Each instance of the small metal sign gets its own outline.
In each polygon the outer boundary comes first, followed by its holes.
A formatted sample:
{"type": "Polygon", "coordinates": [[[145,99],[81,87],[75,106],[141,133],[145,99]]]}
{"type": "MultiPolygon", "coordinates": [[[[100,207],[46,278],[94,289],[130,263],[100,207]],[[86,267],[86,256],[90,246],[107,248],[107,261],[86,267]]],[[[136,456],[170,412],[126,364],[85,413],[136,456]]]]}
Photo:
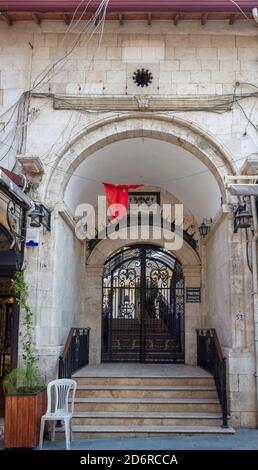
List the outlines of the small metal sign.
{"type": "Polygon", "coordinates": [[[201,297],[200,288],[194,288],[190,287],[192,288],[186,288],[186,302],[191,303],[200,303],[201,301],[201,297]]]}

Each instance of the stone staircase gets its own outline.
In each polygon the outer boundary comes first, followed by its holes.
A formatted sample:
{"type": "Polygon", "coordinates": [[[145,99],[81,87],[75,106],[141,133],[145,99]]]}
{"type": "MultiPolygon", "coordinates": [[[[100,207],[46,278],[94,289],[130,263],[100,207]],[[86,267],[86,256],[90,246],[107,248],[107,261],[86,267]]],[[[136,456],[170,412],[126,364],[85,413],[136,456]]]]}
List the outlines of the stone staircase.
{"type": "MultiPolygon", "coordinates": [[[[74,377],[78,385],[75,401],[75,411],[73,421],[74,439],[118,437],[157,436],[177,434],[224,434],[235,433],[232,428],[223,429],[221,426],[222,420],[221,408],[218,399],[213,377],[201,369],[193,368],[195,374],[187,373],[189,367],[182,365],[180,374],[175,373],[179,366],[159,364],[159,370],[155,365],[153,372],[151,367],[142,366],[144,371],[140,376],[140,367],[137,376],[131,366],[129,375],[126,365],[124,372],[121,364],[117,364],[117,374],[113,375],[109,372],[110,364],[101,364],[101,375],[96,368],[87,366],[83,372],[77,372],[74,377]],[[165,371],[165,373],[155,373],[155,370],[165,371]],[[181,372],[185,367],[185,374],[181,372]]],[[[129,364],[135,367],[136,374],[138,364],[129,364]]],[[[112,371],[116,366],[112,364],[112,371]]]]}

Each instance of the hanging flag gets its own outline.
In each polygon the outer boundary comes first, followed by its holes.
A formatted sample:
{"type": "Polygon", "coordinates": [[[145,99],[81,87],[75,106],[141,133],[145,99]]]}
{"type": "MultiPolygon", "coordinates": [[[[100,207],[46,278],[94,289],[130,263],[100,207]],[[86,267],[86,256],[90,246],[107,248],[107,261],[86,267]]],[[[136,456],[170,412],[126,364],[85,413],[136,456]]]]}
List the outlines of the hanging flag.
{"type": "Polygon", "coordinates": [[[134,189],[145,185],[143,184],[126,185],[124,184],[112,184],[104,182],[103,183],[106,194],[108,205],[109,206],[112,218],[113,219],[122,217],[126,215],[128,210],[128,189],[134,189]]]}

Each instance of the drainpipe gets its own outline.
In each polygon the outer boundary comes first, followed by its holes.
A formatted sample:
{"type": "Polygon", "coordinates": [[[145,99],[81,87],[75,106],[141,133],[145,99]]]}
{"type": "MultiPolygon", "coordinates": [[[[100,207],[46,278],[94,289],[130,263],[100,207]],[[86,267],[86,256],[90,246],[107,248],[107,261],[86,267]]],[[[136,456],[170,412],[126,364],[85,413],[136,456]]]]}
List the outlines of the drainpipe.
{"type": "Polygon", "coordinates": [[[255,196],[251,196],[251,205],[253,218],[253,222],[254,232],[252,240],[252,260],[253,282],[253,289],[254,311],[254,325],[255,347],[255,368],[256,390],[256,425],[258,429],[258,284],[257,261],[257,251],[258,229],[258,225],[255,196]]]}

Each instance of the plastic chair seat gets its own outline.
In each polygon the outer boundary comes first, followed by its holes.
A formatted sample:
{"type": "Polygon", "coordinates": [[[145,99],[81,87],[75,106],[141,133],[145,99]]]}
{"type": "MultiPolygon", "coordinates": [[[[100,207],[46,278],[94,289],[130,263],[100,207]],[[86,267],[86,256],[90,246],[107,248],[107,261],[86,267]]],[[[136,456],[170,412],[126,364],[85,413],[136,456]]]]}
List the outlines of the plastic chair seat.
{"type": "Polygon", "coordinates": [[[43,415],[42,416],[42,420],[43,418],[47,420],[52,419],[61,419],[63,417],[71,417],[74,415],[70,412],[66,412],[58,411],[57,412],[53,412],[43,415]]]}
{"type": "Polygon", "coordinates": [[[58,379],[50,382],[47,387],[47,397],[48,401],[46,413],[41,417],[39,448],[42,449],[45,423],[47,421],[53,421],[52,428],[52,433],[51,440],[54,441],[55,439],[55,433],[56,421],[64,421],[65,427],[66,450],[70,450],[70,443],[72,439],[72,421],[74,406],[74,401],[77,384],[74,380],[70,379],[58,379]],[[52,390],[54,390],[54,405],[53,407],[54,411],[52,411],[52,390]]]}

